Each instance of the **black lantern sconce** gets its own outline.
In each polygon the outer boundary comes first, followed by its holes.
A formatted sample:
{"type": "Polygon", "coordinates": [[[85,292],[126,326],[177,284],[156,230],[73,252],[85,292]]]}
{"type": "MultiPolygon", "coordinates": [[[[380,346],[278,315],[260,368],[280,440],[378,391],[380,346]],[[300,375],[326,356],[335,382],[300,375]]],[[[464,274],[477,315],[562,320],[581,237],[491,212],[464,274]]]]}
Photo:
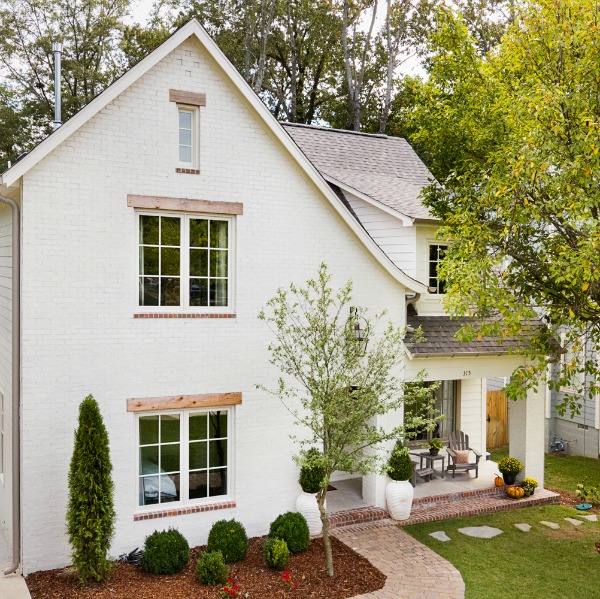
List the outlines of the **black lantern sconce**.
{"type": "Polygon", "coordinates": [[[350,307],[350,312],[352,324],[352,331],[355,340],[359,346],[359,351],[361,355],[365,355],[369,339],[368,323],[365,318],[359,315],[356,307],[350,307]]]}

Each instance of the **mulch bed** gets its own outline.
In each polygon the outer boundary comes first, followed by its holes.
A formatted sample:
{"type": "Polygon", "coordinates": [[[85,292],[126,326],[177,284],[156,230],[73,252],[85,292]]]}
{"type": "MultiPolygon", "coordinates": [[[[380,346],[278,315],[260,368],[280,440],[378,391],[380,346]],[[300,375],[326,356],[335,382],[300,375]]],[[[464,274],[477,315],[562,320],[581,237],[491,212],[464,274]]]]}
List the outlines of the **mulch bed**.
{"type": "MultiPolygon", "coordinates": [[[[560,490],[549,488],[547,489],[560,495],[560,504],[565,506],[574,507],[583,501],[574,493],[570,493],[560,490]]],[[[600,514],[600,505],[595,505],[586,513],[593,513],[600,514]]],[[[581,512],[583,514],[587,512],[581,512]]]]}
{"type": "MultiPolygon", "coordinates": [[[[286,569],[298,584],[298,589],[284,587],[280,572],[265,567],[263,555],[263,546],[266,538],[250,538],[248,555],[245,561],[229,565],[229,576],[241,589],[238,596],[259,599],[270,597],[323,598],[327,597],[346,598],[375,591],[383,587],[386,577],[366,560],[336,538],[332,538],[335,576],[331,578],[326,575],[322,538],[314,539],[305,551],[290,556],[286,569]]],[[[188,599],[220,597],[220,588],[201,585],[196,578],[194,570],[197,559],[205,547],[195,547],[190,552],[190,563],[180,574],[160,576],[144,573],[141,568],[127,564],[116,564],[109,582],[81,587],[76,576],[68,570],[53,570],[34,573],[25,578],[33,599],[99,599],[103,598],[140,599],[188,599]]]]}

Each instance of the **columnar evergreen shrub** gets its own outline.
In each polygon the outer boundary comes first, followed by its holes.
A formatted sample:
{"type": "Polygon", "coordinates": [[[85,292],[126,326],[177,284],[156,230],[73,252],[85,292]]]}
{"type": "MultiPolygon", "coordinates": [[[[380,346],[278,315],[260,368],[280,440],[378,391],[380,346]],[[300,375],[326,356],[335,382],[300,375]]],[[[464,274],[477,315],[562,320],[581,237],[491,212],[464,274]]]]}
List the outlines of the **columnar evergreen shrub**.
{"type": "Polygon", "coordinates": [[[324,467],[316,463],[321,454],[316,448],[311,448],[305,452],[305,457],[307,461],[301,468],[299,476],[299,484],[304,492],[313,494],[318,492],[322,487],[325,476],[325,471],[324,467]]]}
{"type": "Polygon", "coordinates": [[[388,475],[392,480],[399,481],[409,481],[413,473],[413,464],[408,452],[408,448],[404,447],[401,441],[397,441],[396,444],[388,461],[387,468],[388,475]]]}
{"type": "Polygon", "coordinates": [[[242,524],[234,519],[229,520],[220,520],[214,523],[209,533],[207,547],[208,551],[221,551],[223,558],[226,563],[231,563],[243,560],[246,557],[248,549],[248,541],[245,529],[242,524]]]}
{"type": "Polygon", "coordinates": [[[75,433],[74,447],[68,477],[69,494],[67,514],[67,531],[72,550],[73,564],[77,570],[81,583],[85,584],[90,580],[100,581],[107,580],[110,574],[111,564],[107,556],[114,530],[113,482],[111,477],[112,467],[110,457],[108,435],[97,402],[90,394],[80,403],[78,427],[75,433]]]}
{"type": "Polygon", "coordinates": [[[202,553],[196,564],[195,572],[198,579],[202,584],[209,585],[224,584],[228,578],[228,568],[224,561],[221,551],[209,551],[202,553]]]}
{"type": "Polygon", "coordinates": [[[189,544],[183,535],[177,529],[171,528],[165,531],[156,531],[146,538],[144,549],[141,560],[142,568],[146,571],[155,574],[171,574],[179,572],[189,562],[189,544]]]}
{"type": "Polygon", "coordinates": [[[289,550],[294,553],[304,550],[310,544],[310,532],[306,520],[303,515],[297,512],[288,512],[277,517],[271,524],[268,537],[273,538],[279,538],[285,541],[289,550]]]}
{"type": "Polygon", "coordinates": [[[289,558],[290,552],[286,543],[284,540],[277,538],[269,538],[264,547],[264,554],[265,562],[268,567],[276,569],[283,569],[289,558]]]}

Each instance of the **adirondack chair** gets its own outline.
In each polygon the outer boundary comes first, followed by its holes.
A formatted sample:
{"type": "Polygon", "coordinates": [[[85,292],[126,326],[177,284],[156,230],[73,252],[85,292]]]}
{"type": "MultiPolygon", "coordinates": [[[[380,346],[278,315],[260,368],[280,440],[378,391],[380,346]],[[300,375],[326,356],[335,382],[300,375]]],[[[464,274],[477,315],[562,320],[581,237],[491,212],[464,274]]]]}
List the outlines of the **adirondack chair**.
{"type": "Polygon", "coordinates": [[[433,476],[433,469],[429,467],[427,468],[421,468],[420,454],[411,452],[409,452],[410,457],[413,462],[413,473],[411,479],[411,483],[414,488],[416,484],[417,475],[418,476],[428,482],[432,480],[433,476]]]}
{"type": "Polygon", "coordinates": [[[469,437],[461,431],[456,431],[449,434],[449,442],[447,451],[449,463],[447,469],[448,471],[452,470],[453,479],[457,471],[462,472],[467,472],[474,469],[477,477],[478,477],[478,473],[479,461],[481,457],[481,453],[469,446],[469,437]],[[457,462],[457,456],[456,451],[464,451],[466,450],[472,452],[475,456],[475,462],[469,461],[466,463],[457,462]]]}

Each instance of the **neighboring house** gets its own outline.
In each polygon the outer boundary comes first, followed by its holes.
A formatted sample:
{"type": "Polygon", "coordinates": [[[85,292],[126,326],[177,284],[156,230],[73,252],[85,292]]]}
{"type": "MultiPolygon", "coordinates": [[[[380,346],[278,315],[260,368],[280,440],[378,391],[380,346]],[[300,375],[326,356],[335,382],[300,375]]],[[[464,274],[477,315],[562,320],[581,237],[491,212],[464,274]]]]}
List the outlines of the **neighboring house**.
{"type": "MultiPolygon", "coordinates": [[[[265,533],[273,516],[293,508],[298,489],[290,416],[277,400],[256,388],[257,383],[274,386],[278,374],[269,363],[267,347],[273,335],[256,316],[278,287],[307,280],[325,260],[337,286],[352,278],[356,304],[382,311],[398,325],[422,326],[428,340],[406,352],[407,376],[426,367],[429,380],[440,380],[439,406],[447,418],[442,435],[452,428],[467,431],[475,448],[485,451],[485,378],[508,375],[520,362],[505,347],[487,343],[457,344],[452,337],[460,323],[444,317],[436,268],[445,246],[434,237],[437,225],[416,197],[431,176],[404,140],[279,124],[196,21],[191,21],[0,177],[0,195],[20,205],[20,224],[8,206],[0,203],[0,379],[3,459],[0,486],[0,516],[3,530],[20,539],[19,557],[24,573],[68,564],[70,551],[65,533],[68,470],[79,403],[90,392],[98,399],[109,432],[115,484],[116,529],[112,554],[135,548],[156,528],[178,527],[193,545],[204,543],[214,520],[237,517],[252,536],[265,533]],[[13,240],[19,253],[20,277],[14,277],[10,259],[13,240]],[[20,454],[13,451],[12,422],[20,432],[20,454]],[[14,493],[15,463],[19,464],[21,499],[14,493]],[[20,332],[19,347],[11,351],[11,331],[20,332]],[[11,301],[11,287],[20,299],[20,308],[11,301]]],[[[543,404],[533,395],[512,409],[511,452],[525,462],[526,473],[543,481],[543,404]]],[[[373,474],[363,478],[364,500],[384,507],[385,476],[373,474]]],[[[390,415],[383,424],[400,423],[402,414],[390,415]]]]}
{"type": "MultiPolygon", "coordinates": [[[[572,386],[552,390],[550,394],[550,400],[548,408],[547,442],[546,451],[565,451],[570,454],[586,456],[596,458],[600,457],[600,394],[592,398],[588,397],[589,386],[592,380],[591,375],[582,372],[575,375],[572,386]],[[579,396],[580,413],[572,416],[568,410],[563,416],[555,409],[566,399],[571,399],[579,396]],[[585,402],[582,398],[582,390],[585,397],[585,402]]],[[[582,368],[586,360],[595,359],[596,355],[592,344],[583,339],[580,352],[574,352],[572,348],[566,347],[565,353],[561,354],[560,363],[554,364],[551,369],[552,377],[557,381],[559,369],[566,364],[573,364],[578,368],[582,368]]],[[[562,344],[566,345],[563,337],[562,344]]]]}

